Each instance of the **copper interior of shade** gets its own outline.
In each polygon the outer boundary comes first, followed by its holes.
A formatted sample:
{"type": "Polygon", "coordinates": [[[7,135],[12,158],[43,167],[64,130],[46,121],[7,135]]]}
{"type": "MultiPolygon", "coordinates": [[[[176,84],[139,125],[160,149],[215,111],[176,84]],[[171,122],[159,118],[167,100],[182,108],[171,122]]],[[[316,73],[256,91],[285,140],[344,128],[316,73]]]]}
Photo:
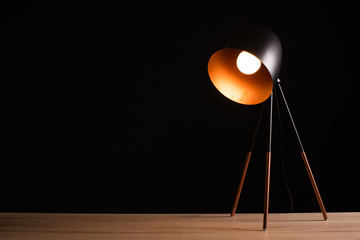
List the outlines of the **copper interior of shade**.
{"type": "Polygon", "coordinates": [[[244,50],[232,48],[225,48],[214,53],[211,57],[208,63],[208,72],[211,80],[217,89],[228,98],[238,103],[242,104],[251,105],[258,104],[265,101],[271,94],[273,87],[273,82],[270,74],[266,67],[262,64],[259,70],[253,74],[249,75],[243,74],[238,68],[236,63],[238,55],[244,50]]]}

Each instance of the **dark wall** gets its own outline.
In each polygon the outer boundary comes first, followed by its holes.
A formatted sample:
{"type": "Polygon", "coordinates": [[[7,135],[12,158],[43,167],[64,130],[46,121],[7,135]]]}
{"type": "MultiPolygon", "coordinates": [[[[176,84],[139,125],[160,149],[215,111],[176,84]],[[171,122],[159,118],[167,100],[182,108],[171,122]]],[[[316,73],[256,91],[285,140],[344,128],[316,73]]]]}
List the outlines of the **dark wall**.
{"type": "MultiPolygon", "coordinates": [[[[5,63],[2,67],[3,116],[4,142],[1,160],[0,189],[0,211],[81,212],[226,212],[230,211],[260,106],[246,106],[234,103],[221,95],[212,84],[207,74],[207,62],[210,56],[241,23],[257,23],[273,29],[282,40],[284,56],[280,78],[325,205],[328,211],[359,211],[359,167],[358,60],[358,38],[356,8],[343,2],[289,1],[203,1],[162,1],[132,2],[124,4],[102,1],[90,3],[38,1],[33,3],[12,3],[1,7],[2,57],[5,63]]],[[[282,169],[282,148],[288,181],[294,200],[294,212],[319,211],[284,105],[279,101],[281,120],[275,110],[270,203],[270,212],[288,212],[290,204],[282,169]],[[283,130],[283,149],[281,143],[280,122],[283,130]]],[[[264,176],[267,114],[258,135],[238,208],[239,212],[261,212],[263,204],[264,176]]]]}

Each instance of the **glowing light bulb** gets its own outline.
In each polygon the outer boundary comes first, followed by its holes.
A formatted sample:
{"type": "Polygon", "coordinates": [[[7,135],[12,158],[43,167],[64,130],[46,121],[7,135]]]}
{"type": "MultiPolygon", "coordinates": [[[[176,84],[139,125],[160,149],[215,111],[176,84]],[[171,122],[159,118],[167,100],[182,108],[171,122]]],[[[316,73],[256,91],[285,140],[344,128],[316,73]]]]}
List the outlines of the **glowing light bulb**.
{"type": "Polygon", "coordinates": [[[237,59],[237,66],[240,71],[245,74],[249,75],[255,73],[259,69],[261,65],[261,61],[258,58],[251,54],[245,51],[242,51],[239,55],[237,59]]]}

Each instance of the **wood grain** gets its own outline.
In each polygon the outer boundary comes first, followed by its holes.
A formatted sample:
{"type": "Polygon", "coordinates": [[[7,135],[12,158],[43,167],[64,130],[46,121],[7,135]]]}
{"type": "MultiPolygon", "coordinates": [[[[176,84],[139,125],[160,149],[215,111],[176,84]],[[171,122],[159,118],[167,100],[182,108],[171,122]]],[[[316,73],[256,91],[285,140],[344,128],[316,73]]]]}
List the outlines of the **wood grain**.
{"type": "Polygon", "coordinates": [[[232,217],[235,215],[239,200],[242,190],[243,185],[246,175],[249,163],[252,153],[250,150],[249,152],[247,152],[246,158],[243,169],[242,174],[240,180],[240,181],[237,192],[233,206],[231,214],[231,218],[232,217]]]}
{"type": "Polygon", "coordinates": [[[269,207],[269,203],[270,185],[270,177],[271,159],[271,152],[267,152],[266,157],[266,164],[265,181],[265,185],[264,202],[264,206],[263,225],[263,230],[266,230],[267,228],[268,217],[269,207]]]}
{"type": "Polygon", "coordinates": [[[324,220],[328,219],[327,214],[321,197],[316,183],[312,172],[309,164],[308,160],[304,151],[301,151],[301,155],[303,160],[309,177],[315,194],[320,208],[322,212],[324,220]]]}
{"type": "Polygon", "coordinates": [[[268,231],[262,231],[262,214],[239,214],[232,218],[227,214],[50,214],[28,213],[0,213],[0,240],[20,240],[24,239],[31,240],[53,239],[57,240],[76,239],[121,239],[132,240],[143,239],[147,240],[170,239],[217,239],[237,240],[246,239],[275,239],[279,240],[286,239],[360,239],[360,213],[328,213],[329,221],[323,221],[322,215],[318,213],[274,214],[269,214],[268,231]]]}

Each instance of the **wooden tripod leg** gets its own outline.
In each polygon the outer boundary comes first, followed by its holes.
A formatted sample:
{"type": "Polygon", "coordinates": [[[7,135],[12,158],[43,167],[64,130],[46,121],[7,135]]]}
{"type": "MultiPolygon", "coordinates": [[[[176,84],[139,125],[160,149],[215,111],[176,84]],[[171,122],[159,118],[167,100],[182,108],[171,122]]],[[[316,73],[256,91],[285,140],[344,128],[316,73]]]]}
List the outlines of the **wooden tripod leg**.
{"type": "Polygon", "coordinates": [[[260,124],[264,108],[265,104],[262,104],[261,111],[260,111],[256,126],[255,130],[250,147],[249,151],[247,153],[245,162],[240,181],[237,192],[235,200],[233,206],[231,214],[231,216],[232,218],[235,214],[237,207],[239,199],[242,189],[246,174],[250,159],[254,145],[256,137],[260,124]]]}
{"type": "Polygon", "coordinates": [[[264,209],[263,226],[263,230],[266,230],[267,228],[268,213],[269,207],[270,177],[271,155],[271,151],[272,133],[272,122],[273,102],[273,93],[271,93],[270,102],[270,115],[269,119],[268,138],[268,148],[266,156],[266,164],[265,181],[265,185],[264,204],[264,209]]]}
{"type": "Polygon", "coordinates": [[[235,214],[237,207],[239,199],[242,189],[246,174],[250,159],[252,152],[248,152],[246,158],[240,181],[237,192],[235,200],[233,206],[231,214],[231,216],[232,218],[235,214]]]}
{"type": "Polygon", "coordinates": [[[293,119],[289,108],[284,94],[282,88],[281,89],[280,79],[277,79],[278,86],[279,88],[287,110],[294,129],[296,136],[298,140],[299,146],[301,150],[301,155],[303,160],[308,174],[314,191],[319,205],[321,209],[324,220],[327,220],[327,216],[326,211],[319,192],[314,178],[303,147],[298,133],[293,119]]]}
{"type": "Polygon", "coordinates": [[[265,182],[265,186],[264,205],[264,209],[263,226],[263,230],[266,230],[267,228],[268,213],[269,205],[270,179],[270,175],[271,157],[271,152],[267,152],[266,159],[266,165],[265,182]]]}
{"type": "Polygon", "coordinates": [[[304,151],[301,151],[301,155],[303,160],[309,177],[314,191],[319,205],[322,212],[322,213],[324,220],[327,220],[327,214],[318,189],[313,175],[308,161],[306,155],[304,151]]]}

